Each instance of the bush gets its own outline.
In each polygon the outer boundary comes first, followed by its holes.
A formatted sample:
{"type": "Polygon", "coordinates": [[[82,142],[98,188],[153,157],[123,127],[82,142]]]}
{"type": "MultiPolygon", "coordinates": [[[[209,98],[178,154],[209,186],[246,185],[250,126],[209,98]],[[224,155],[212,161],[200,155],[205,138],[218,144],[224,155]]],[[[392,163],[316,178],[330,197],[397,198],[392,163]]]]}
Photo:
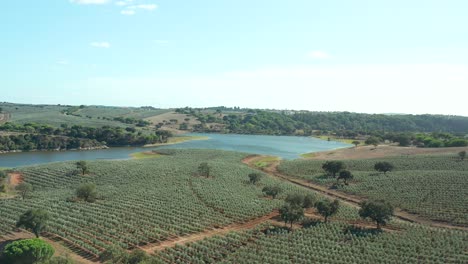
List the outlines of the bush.
{"type": "Polygon", "coordinates": [[[6,246],[3,252],[3,256],[6,263],[15,264],[27,264],[32,263],[43,262],[49,260],[53,255],[55,251],[52,246],[40,239],[36,238],[34,239],[27,239],[23,240],[15,241],[11,243],[6,246]]]}

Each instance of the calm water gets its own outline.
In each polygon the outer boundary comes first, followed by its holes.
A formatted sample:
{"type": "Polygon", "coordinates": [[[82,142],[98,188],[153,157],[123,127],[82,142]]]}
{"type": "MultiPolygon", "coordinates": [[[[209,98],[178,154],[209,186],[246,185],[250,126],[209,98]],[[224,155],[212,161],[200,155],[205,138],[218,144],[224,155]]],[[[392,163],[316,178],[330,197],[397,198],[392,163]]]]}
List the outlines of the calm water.
{"type": "Polygon", "coordinates": [[[118,159],[128,159],[131,153],[146,151],[154,149],[176,149],[187,148],[210,149],[216,149],[236,151],[250,153],[279,156],[285,159],[295,159],[300,157],[300,154],[311,152],[323,151],[352,146],[338,142],[330,142],[308,137],[280,136],[248,135],[201,134],[190,134],[197,136],[205,136],[211,138],[208,140],[202,140],[188,141],[180,144],[149,148],[135,147],[131,147],[113,148],[101,150],[77,151],[55,152],[31,152],[0,154],[0,167],[12,167],[61,161],[79,160],[118,159]]]}

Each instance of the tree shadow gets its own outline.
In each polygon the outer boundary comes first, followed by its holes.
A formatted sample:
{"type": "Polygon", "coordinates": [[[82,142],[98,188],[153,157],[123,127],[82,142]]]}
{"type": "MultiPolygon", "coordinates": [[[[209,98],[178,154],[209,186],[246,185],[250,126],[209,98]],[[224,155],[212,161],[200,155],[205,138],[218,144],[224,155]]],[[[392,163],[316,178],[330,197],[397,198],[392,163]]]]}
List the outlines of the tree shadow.
{"type": "Polygon", "coordinates": [[[320,224],[321,223],[323,222],[317,219],[313,219],[307,218],[303,220],[301,224],[303,228],[311,228],[316,226],[320,224]]]}

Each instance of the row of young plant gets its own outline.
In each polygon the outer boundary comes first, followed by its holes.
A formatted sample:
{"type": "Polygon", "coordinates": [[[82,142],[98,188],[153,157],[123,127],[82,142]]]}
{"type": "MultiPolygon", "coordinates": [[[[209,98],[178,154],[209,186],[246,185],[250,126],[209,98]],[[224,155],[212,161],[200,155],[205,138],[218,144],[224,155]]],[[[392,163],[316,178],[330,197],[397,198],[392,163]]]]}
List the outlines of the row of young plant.
{"type": "Polygon", "coordinates": [[[422,156],[396,157],[385,159],[349,160],[343,161],[332,161],[326,162],[314,160],[286,161],[281,164],[279,168],[282,173],[312,181],[330,187],[337,188],[342,191],[375,199],[383,196],[395,206],[431,219],[450,222],[455,224],[464,225],[468,224],[466,217],[468,213],[468,204],[464,201],[468,194],[468,189],[464,188],[468,174],[468,162],[457,158],[453,155],[445,155],[441,156],[422,156]],[[376,168],[378,164],[387,166],[386,169],[376,168]],[[341,175],[342,170],[351,172],[341,175]],[[337,177],[332,177],[335,172],[337,177]]]}

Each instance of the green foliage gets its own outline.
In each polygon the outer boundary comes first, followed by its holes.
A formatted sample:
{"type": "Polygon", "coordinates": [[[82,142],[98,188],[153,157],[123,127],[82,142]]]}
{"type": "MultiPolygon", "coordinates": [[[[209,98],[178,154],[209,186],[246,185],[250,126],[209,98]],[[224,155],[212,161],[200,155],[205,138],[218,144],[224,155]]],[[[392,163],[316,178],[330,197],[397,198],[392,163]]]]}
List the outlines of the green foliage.
{"type": "Polygon", "coordinates": [[[337,181],[340,181],[338,180],[343,179],[346,186],[347,184],[348,186],[348,180],[354,179],[352,178],[354,177],[350,171],[346,170],[341,170],[343,171],[340,171],[338,178],[337,176],[337,181]]]}
{"type": "Polygon", "coordinates": [[[338,200],[334,200],[332,203],[330,200],[325,199],[317,202],[315,206],[317,209],[318,213],[324,217],[324,221],[325,223],[327,222],[329,217],[332,216],[338,212],[339,206],[339,202],[338,200]]]}
{"type": "Polygon", "coordinates": [[[288,194],[284,201],[294,207],[309,208],[313,207],[315,203],[315,199],[311,194],[307,193],[308,194],[298,193],[290,193],[292,194],[288,194]]]}
{"type": "Polygon", "coordinates": [[[84,175],[88,173],[89,173],[89,168],[86,161],[79,161],[75,163],[77,164],[76,165],[77,169],[79,169],[82,175],[84,175]]]}
{"type": "Polygon", "coordinates": [[[19,220],[16,223],[16,227],[23,227],[32,231],[35,235],[38,238],[40,234],[46,227],[50,218],[49,214],[47,211],[40,209],[30,209],[20,216],[19,220]]]}
{"type": "Polygon", "coordinates": [[[33,191],[33,186],[29,183],[23,182],[19,184],[15,187],[15,190],[19,193],[23,200],[33,191]]]}
{"type": "Polygon", "coordinates": [[[337,175],[335,174],[346,168],[345,164],[341,161],[327,161],[322,165],[322,169],[326,171],[327,173],[332,175],[334,177],[337,175]]]}
{"type": "Polygon", "coordinates": [[[3,252],[3,256],[7,263],[14,264],[30,264],[48,261],[51,258],[55,251],[52,246],[40,239],[36,238],[37,239],[27,239],[15,241],[11,243],[6,246],[3,252]]]}
{"type": "Polygon", "coordinates": [[[361,142],[356,140],[355,140],[351,142],[353,143],[351,144],[355,145],[356,148],[361,142]]]}
{"type": "Polygon", "coordinates": [[[256,184],[261,180],[262,176],[262,174],[258,173],[251,173],[247,176],[249,177],[249,182],[252,184],[256,184]]]}
{"type": "Polygon", "coordinates": [[[465,159],[467,152],[465,151],[460,151],[458,154],[458,155],[462,161],[465,159]]]}
{"type": "Polygon", "coordinates": [[[374,145],[376,148],[381,141],[381,139],[376,137],[371,136],[370,138],[369,136],[369,138],[365,140],[365,144],[370,145],[374,145]]]}
{"type": "Polygon", "coordinates": [[[77,198],[81,199],[86,202],[92,203],[96,201],[97,195],[96,185],[93,183],[84,183],[77,188],[76,193],[77,198]]]}
{"type": "Polygon", "coordinates": [[[389,163],[391,162],[381,161],[382,162],[377,162],[374,166],[375,171],[384,172],[385,175],[388,172],[393,170],[394,168],[393,164],[389,163]]]}
{"type": "Polygon", "coordinates": [[[293,223],[298,221],[304,217],[304,209],[300,206],[294,205],[296,204],[287,203],[286,204],[282,206],[279,210],[280,215],[281,219],[285,222],[285,225],[290,222],[290,227],[292,228],[293,223]]]}
{"type": "Polygon", "coordinates": [[[274,185],[276,186],[265,186],[262,190],[262,192],[266,194],[267,196],[271,196],[274,200],[277,197],[282,190],[281,187],[274,185]]]}
{"type": "Polygon", "coordinates": [[[369,218],[373,220],[377,225],[377,229],[380,229],[381,225],[385,225],[390,220],[393,215],[393,210],[394,212],[393,206],[389,203],[382,200],[377,200],[375,201],[365,201],[360,204],[361,208],[359,211],[359,215],[363,218],[369,218]]]}
{"type": "Polygon", "coordinates": [[[210,175],[210,167],[207,162],[203,162],[199,164],[198,169],[198,175],[200,176],[209,177],[210,175]]]}

